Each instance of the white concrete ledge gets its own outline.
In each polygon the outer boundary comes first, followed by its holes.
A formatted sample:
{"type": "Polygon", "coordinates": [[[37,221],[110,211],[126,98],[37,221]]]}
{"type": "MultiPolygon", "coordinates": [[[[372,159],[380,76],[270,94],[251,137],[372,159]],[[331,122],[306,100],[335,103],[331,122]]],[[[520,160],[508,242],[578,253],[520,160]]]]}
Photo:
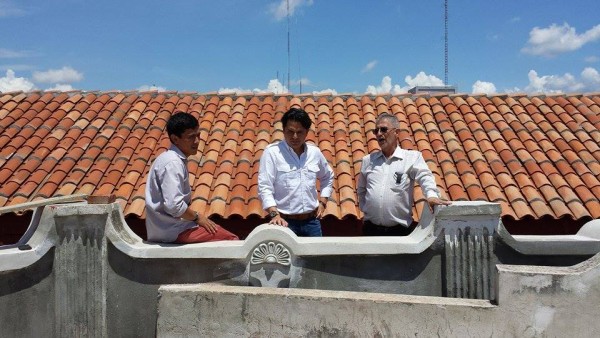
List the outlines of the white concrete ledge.
{"type": "Polygon", "coordinates": [[[119,217],[112,219],[117,222],[108,228],[107,236],[116,248],[129,256],[137,258],[210,258],[245,259],[257,245],[266,241],[274,241],[286,245],[296,256],[354,255],[418,254],[429,248],[436,238],[433,215],[428,210],[424,210],[420,225],[410,236],[400,237],[298,237],[288,228],[266,224],[256,227],[245,240],[186,244],[174,244],[154,243],[142,241],[126,224],[118,208],[113,212],[119,212],[119,217]]]}
{"type": "Polygon", "coordinates": [[[593,255],[600,252],[600,220],[595,220],[587,223],[574,235],[512,235],[501,225],[498,230],[498,234],[504,242],[518,252],[527,255],[593,255]]]}

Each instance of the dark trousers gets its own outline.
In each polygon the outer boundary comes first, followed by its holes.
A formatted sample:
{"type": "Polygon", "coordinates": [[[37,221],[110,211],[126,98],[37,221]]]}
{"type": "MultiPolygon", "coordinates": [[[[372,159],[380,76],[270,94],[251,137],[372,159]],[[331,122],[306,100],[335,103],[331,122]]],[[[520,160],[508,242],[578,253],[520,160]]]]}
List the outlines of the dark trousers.
{"type": "Polygon", "coordinates": [[[413,222],[408,228],[402,225],[390,226],[392,227],[378,225],[373,223],[369,221],[363,221],[363,236],[408,236],[415,228],[418,222],[413,222]]]}
{"type": "Polygon", "coordinates": [[[283,217],[288,223],[288,228],[294,232],[297,236],[302,237],[321,237],[322,233],[320,220],[313,216],[311,218],[304,220],[297,220],[283,217]]]}

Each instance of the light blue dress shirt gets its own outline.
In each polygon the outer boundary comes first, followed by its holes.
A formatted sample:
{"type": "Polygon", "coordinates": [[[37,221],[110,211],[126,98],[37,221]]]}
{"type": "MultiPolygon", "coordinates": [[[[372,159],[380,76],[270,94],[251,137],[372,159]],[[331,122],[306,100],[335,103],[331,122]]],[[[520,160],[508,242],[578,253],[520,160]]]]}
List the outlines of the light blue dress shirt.
{"type": "Polygon", "coordinates": [[[299,157],[285,141],[281,141],[268,145],[261,156],[258,179],[258,193],[264,210],[275,205],[280,213],[292,215],[308,213],[316,209],[319,205],[316,186],[316,180],[320,181],[321,197],[329,198],[332,194],[334,173],[327,161],[317,146],[306,142],[304,151],[299,157]]]}
{"type": "Polygon", "coordinates": [[[187,167],[187,157],[173,144],[169,149],[157,157],[150,170],[147,180],[145,192],[146,212],[146,227],[148,240],[158,242],[174,242],[180,233],[196,226],[195,222],[186,220],[180,218],[191,203],[191,187],[189,181],[189,173],[187,167]]]}

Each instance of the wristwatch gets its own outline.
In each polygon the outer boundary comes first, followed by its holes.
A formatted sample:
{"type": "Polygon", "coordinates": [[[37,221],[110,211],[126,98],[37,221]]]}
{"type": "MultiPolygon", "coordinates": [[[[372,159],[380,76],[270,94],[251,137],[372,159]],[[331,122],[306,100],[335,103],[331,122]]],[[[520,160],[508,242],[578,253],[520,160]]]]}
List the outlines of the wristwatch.
{"type": "Polygon", "coordinates": [[[269,212],[268,216],[272,219],[279,215],[280,214],[276,211],[272,211],[270,212],[269,212]]]}
{"type": "Polygon", "coordinates": [[[197,222],[199,218],[199,214],[196,212],[194,212],[195,216],[193,220],[191,220],[195,223],[197,223],[197,222]]]}

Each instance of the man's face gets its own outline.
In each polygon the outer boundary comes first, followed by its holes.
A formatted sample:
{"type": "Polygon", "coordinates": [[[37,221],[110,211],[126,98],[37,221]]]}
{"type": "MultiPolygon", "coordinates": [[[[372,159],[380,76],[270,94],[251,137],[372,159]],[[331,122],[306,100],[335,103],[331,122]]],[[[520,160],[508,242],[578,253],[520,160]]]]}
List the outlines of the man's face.
{"type": "Polygon", "coordinates": [[[294,121],[288,121],[283,131],[285,140],[288,145],[297,152],[302,150],[307,136],[308,130],[302,126],[300,122],[294,121]]]}
{"type": "Polygon", "coordinates": [[[192,129],[187,129],[183,132],[181,136],[172,135],[171,138],[172,143],[176,145],[182,152],[186,157],[196,154],[199,146],[199,138],[200,134],[199,127],[192,129]]]}
{"type": "Polygon", "coordinates": [[[379,145],[382,150],[387,149],[391,149],[396,147],[398,143],[397,138],[397,129],[393,127],[389,121],[383,119],[378,122],[374,131],[377,141],[379,145]]]}

